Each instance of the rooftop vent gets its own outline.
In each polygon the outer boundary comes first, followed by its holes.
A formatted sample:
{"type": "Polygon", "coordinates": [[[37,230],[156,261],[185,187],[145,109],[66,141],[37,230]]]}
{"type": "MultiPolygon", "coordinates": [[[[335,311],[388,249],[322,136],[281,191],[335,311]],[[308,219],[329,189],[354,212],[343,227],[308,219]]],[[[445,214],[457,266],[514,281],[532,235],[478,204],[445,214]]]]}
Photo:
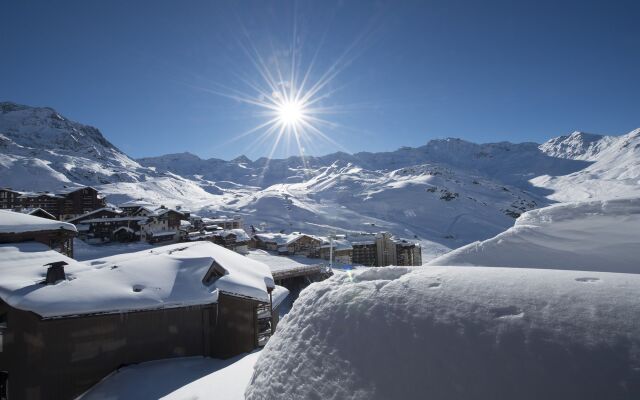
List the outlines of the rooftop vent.
{"type": "Polygon", "coordinates": [[[54,263],[45,264],[45,266],[48,266],[45,282],[43,282],[47,285],[51,285],[56,283],[59,281],[66,279],[64,268],[65,265],[68,265],[68,263],[64,261],[52,262],[54,263]]]}

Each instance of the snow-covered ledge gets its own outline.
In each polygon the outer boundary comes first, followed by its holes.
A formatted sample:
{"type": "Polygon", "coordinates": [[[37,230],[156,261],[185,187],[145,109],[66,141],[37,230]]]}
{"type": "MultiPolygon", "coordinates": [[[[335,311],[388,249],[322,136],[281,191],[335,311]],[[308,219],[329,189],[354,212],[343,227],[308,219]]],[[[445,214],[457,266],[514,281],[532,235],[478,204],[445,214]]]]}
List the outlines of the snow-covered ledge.
{"type": "Polygon", "coordinates": [[[439,267],[370,269],[354,275],[339,275],[305,289],[291,311],[283,320],[261,355],[247,393],[247,399],[426,399],[587,399],[640,398],[640,274],[474,267],[439,267]]]}

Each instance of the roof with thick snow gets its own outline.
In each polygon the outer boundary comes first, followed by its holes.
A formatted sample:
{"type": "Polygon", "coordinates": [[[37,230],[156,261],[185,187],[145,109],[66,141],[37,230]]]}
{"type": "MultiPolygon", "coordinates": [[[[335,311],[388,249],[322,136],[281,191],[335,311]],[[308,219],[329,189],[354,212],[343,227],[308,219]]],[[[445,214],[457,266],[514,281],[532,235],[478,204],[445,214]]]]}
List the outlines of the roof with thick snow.
{"type": "Polygon", "coordinates": [[[106,211],[111,212],[115,214],[119,214],[123,211],[116,208],[110,207],[104,207],[94,210],[90,211],[81,215],[67,220],[66,222],[68,222],[73,223],[73,222],[91,215],[106,211]]]}
{"type": "Polygon", "coordinates": [[[242,229],[231,229],[229,230],[225,230],[218,232],[216,232],[216,235],[224,237],[226,237],[232,234],[236,236],[236,240],[239,241],[249,241],[250,239],[249,235],[242,229]]]}
{"type": "Polygon", "coordinates": [[[15,308],[31,311],[46,318],[101,313],[110,313],[178,307],[191,305],[215,303],[220,293],[249,298],[264,302],[269,302],[268,290],[275,287],[269,268],[264,264],[209,242],[182,243],[82,262],[76,261],[49,249],[42,243],[0,244],[0,298],[15,308]],[[64,261],[68,263],[65,267],[67,279],[54,285],[41,284],[46,274],[44,265],[56,261],[64,261]],[[224,270],[225,274],[208,285],[202,280],[215,262],[224,270]]]}
{"type": "Polygon", "coordinates": [[[41,231],[48,231],[61,229],[70,231],[77,232],[76,227],[72,224],[60,221],[43,218],[21,213],[4,210],[0,210],[0,233],[19,233],[41,231]]]}
{"type": "Polygon", "coordinates": [[[282,286],[276,285],[274,290],[272,292],[272,308],[274,309],[278,307],[288,296],[290,292],[288,289],[282,286]]]}
{"type": "Polygon", "coordinates": [[[45,213],[49,218],[50,219],[56,220],[55,216],[50,213],[42,208],[38,207],[34,208],[23,208],[18,211],[19,212],[25,214],[31,215],[35,215],[37,213],[45,213]]]}
{"type": "Polygon", "coordinates": [[[322,240],[314,236],[301,233],[295,232],[289,234],[279,233],[261,232],[254,235],[256,238],[264,242],[275,243],[279,246],[283,246],[291,244],[300,239],[306,236],[318,240],[322,240]]]}

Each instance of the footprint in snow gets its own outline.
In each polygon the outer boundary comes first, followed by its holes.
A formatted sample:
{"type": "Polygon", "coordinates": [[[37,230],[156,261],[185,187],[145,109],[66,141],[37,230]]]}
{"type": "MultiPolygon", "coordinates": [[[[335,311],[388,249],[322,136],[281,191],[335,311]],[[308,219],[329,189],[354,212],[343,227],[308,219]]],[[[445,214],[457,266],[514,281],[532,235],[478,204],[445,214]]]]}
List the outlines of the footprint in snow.
{"type": "Polygon", "coordinates": [[[591,277],[582,277],[574,279],[577,281],[580,282],[592,283],[600,281],[600,279],[599,278],[591,277]]]}
{"type": "Polygon", "coordinates": [[[522,310],[515,306],[507,306],[503,307],[495,307],[490,309],[490,311],[496,319],[518,318],[523,317],[524,313],[522,310]]]}

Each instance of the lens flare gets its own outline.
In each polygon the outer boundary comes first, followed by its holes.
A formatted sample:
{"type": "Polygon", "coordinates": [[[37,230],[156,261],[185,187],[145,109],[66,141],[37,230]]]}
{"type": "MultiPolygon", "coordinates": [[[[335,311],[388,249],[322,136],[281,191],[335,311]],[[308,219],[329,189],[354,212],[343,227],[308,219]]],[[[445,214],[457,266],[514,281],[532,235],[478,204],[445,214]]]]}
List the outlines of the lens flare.
{"type": "Polygon", "coordinates": [[[284,101],[278,104],[278,109],[277,113],[280,123],[286,126],[291,127],[296,125],[302,123],[305,117],[305,109],[304,104],[294,101],[284,101]]]}

